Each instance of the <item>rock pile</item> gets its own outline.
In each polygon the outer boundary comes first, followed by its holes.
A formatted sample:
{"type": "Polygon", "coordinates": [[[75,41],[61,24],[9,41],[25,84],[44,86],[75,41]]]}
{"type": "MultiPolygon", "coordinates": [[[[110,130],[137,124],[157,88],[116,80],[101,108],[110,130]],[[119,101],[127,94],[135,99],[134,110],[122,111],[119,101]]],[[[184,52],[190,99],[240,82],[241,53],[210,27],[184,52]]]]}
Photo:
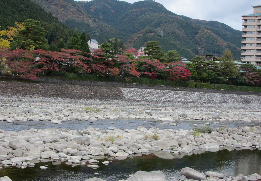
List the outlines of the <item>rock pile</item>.
{"type": "MultiPolygon", "coordinates": [[[[24,168],[28,166],[34,166],[34,163],[49,160],[55,162],[61,161],[71,165],[75,165],[86,164],[93,168],[97,168],[98,161],[92,158],[98,156],[106,156],[115,159],[124,159],[131,156],[154,153],[156,156],[167,159],[180,158],[186,155],[199,154],[208,151],[217,151],[223,149],[233,150],[234,149],[250,149],[254,148],[261,149],[261,126],[234,128],[236,129],[221,128],[210,133],[201,133],[190,130],[174,130],[170,129],[160,130],[156,128],[147,129],[141,126],[136,129],[128,129],[122,130],[111,127],[106,130],[99,129],[91,127],[81,130],[57,129],[35,129],[25,130],[17,132],[0,130],[0,159],[2,166],[6,167],[11,166],[15,166],[24,168]]],[[[108,162],[103,164],[108,164],[108,162]]]]}

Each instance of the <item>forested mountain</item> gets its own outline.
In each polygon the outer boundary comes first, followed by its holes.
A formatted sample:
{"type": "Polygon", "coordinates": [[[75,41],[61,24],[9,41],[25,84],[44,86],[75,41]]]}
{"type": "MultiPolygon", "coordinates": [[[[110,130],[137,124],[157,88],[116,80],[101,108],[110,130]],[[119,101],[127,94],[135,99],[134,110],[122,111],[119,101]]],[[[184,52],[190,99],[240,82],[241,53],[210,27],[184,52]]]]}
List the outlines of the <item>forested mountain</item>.
{"type": "Polygon", "coordinates": [[[124,1],[112,0],[94,0],[87,2],[77,2],[73,0],[25,0],[21,1],[9,0],[2,0],[0,3],[0,16],[1,20],[6,20],[0,23],[1,29],[10,25],[16,21],[20,22],[29,18],[40,20],[52,33],[49,32],[49,41],[54,41],[53,39],[60,33],[61,37],[66,28],[59,24],[58,20],[71,29],[77,28],[79,32],[84,31],[92,38],[97,39],[99,43],[103,43],[112,38],[117,38],[122,40],[127,48],[133,47],[137,49],[144,45],[149,41],[158,41],[164,52],[171,50],[176,50],[184,57],[190,59],[198,55],[212,54],[220,57],[226,49],[231,50],[235,59],[240,59],[241,32],[219,22],[209,21],[194,20],[188,17],[178,15],[169,11],[159,3],[152,1],[140,1],[132,4],[124,1]],[[55,24],[56,29],[50,27],[51,24],[55,24]],[[44,10],[35,4],[36,3],[41,6],[44,10]],[[45,9],[49,13],[44,12],[45,9]]]}
{"type": "Polygon", "coordinates": [[[66,38],[68,35],[72,33],[72,31],[57,19],[58,18],[53,17],[51,13],[47,13],[46,11],[42,9],[42,7],[36,4],[29,0],[24,0],[20,1],[14,0],[1,0],[0,3],[0,30],[5,29],[9,26],[13,27],[15,24],[15,22],[21,23],[25,21],[27,19],[33,19],[41,22],[41,26],[45,29],[48,30],[47,37],[49,44],[54,43],[59,40],[56,39],[63,36],[66,40],[66,38]]]}
{"type": "Polygon", "coordinates": [[[104,42],[111,38],[117,37],[121,39],[125,37],[124,33],[122,33],[114,28],[114,27],[100,21],[89,14],[81,7],[79,3],[78,3],[73,0],[30,0],[38,4],[43,7],[46,11],[50,12],[52,15],[56,17],[68,27],[72,29],[78,28],[79,32],[85,31],[92,38],[96,39],[100,42],[104,42]]]}
{"type": "Polygon", "coordinates": [[[126,38],[123,40],[127,48],[133,47],[135,48],[139,48],[144,45],[147,41],[158,41],[164,52],[175,49],[183,56],[188,58],[192,58],[196,55],[215,54],[213,55],[221,56],[226,48],[227,49],[231,50],[236,59],[240,59],[240,54],[241,32],[233,29],[226,25],[218,22],[194,20],[184,16],[180,16],[167,10],[164,6],[156,2],[150,1],[141,1],[131,4],[124,1],[110,0],[95,0],[88,2],[77,2],[83,7],[86,12],[99,20],[112,26],[119,31],[126,33],[126,38]]]}

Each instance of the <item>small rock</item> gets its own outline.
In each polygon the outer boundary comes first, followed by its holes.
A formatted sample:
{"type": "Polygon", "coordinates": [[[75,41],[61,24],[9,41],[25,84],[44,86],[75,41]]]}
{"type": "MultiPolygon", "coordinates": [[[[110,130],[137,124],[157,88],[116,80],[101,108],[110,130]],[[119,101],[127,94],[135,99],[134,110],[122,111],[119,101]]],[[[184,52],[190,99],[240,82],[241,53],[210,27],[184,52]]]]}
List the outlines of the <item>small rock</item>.
{"type": "Polygon", "coordinates": [[[47,169],[49,167],[45,166],[40,166],[40,169],[47,169]]]}

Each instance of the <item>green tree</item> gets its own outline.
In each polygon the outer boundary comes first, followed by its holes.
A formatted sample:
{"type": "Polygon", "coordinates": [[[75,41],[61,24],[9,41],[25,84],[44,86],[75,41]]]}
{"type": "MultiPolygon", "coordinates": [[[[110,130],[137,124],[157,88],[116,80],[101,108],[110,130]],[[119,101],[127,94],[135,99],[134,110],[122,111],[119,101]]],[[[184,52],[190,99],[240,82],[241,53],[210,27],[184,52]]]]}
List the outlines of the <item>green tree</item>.
{"type": "Polygon", "coordinates": [[[113,38],[108,40],[107,39],[107,43],[109,43],[113,46],[115,54],[122,54],[125,49],[124,45],[122,41],[123,40],[121,40],[117,38],[113,38]]]}
{"type": "Polygon", "coordinates": [[[204,81],[207,77],[206,68],[207,64],[206,63],[203,59],[203,58],[198,56],[198,57],[195,58],[190,61],[192,62],[188,64],[188,67],[191,73],[191,78],[195,81],[204,81]]]}
{"type": "Polygon", "coordinates": [[[182,60],[181,55],[179,55],[179,53],[175,50],[169,50],[167,54],[165,55],[166,57],[166,61],[169,62],[178,62],[182,60]]]}
{"type": "Polygon", "coordinates": [[[81,48],[80,34],[79,33],[77,29],[75,29],[71,38],[69,39],[67,44],[67,48],[71,49],[80,50],[81,48]]]}
{"type": "Polygon", "coordinates": [[[88,46],[88,41],[85,31],[83,31],[80,36],[79,41],[80,39],[80,50],[82,51],[82,55],[87,56],[89,55],[85,53],[90,53],[89,44],[88,46]]]}
{"type": "Polygon", "coordinates": [[[114,45],[110,45],[112,44],[106,42],[106,43],[101,44],[101,46],[100,46],[103,51],[103,53],[105,53],[106,58],[110,58],[114,57],[116,53],[115,54],[115,50],[113,46],[114,45]]]}
{"type": "Polygon", "coordinates": [[[219,67],[220,65],[220,70],[224,78],[232,78],[237,76],[238,74],[239,76],[239,70],[236,64],[233,59],[233,56],[231,52],[232,51],[226,50],[220,60],[219,67]]]}
{"type": "Polygon", "coordinates": [[[145,54],[146,54],[152,58],[154,59],[161,60],[163,58],[164,54],[162,50],[161,46],[158,45],[158,41],[148,41],[146,46],[144,50],[145,54]]]}
{"type": "Polygon", "coordinates": [[[57,48],[58,51],[61,51],[61,49],[66,47],[64,42],[63,38],[61,38],[58,43],[56,48],[57,48]]]}
{"type": "Polygon", "coordinates": [[[219,69],[218,63],[217,63],[213,61],[206,61],[201,57],[197,57],[193,59],[192,58],[191,63],[188,64],[188,67],[191,73],[191,78],[196,81],[205,82],[215,83],[219,83],[223,81],[221,73],[219,69]]]}
{"type": "Polygon", "coordinates": [[[81,34],[79,40],[80,38],[80,50],[84,52],[90,52],[89,47],[87,41],[88,43],[87,37],[85,32],[84,30],[81,34]]]}
{"type": "Polygon", "coordinates": [[[256,72],[257,71],[257,67],[255,65],[251,64],[244,64],[242,65],[241,65],[239,69],[243,72],[244,75],[249,72],[256,72]]]}
{"type": "Polygon", "coordinates": [[[20,30],[17,35],[18,36],[14,37],[14,41],[10,44],[11,49],[18,49],[31,50],[40,49],[47,50],[48,48],[48,42],[45,36],[47,32],[47,31],[40,26],[40,21],[36,21],[32,19],[26,19],[23,25],[24,27],[24,29],[20,30]]]}

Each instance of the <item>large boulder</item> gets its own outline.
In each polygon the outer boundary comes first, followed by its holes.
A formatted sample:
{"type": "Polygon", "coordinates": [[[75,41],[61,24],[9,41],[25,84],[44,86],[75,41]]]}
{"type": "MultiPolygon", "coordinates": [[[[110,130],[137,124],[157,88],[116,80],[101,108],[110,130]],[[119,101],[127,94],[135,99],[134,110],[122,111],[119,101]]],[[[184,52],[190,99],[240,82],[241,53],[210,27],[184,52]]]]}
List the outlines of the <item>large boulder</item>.
{"type": "Polygon", "coordinates": [[[29,146],[29,143],[22,139],[15,139],[17,140],[13,140],[9,141],[9,147],[13,149],[14,150],[21,148],[25,148],[28,144],[29,146]]]}
{"type": "Polygon", "coordinates": [[[187,167],[183,168],[181,171],[181,175],[187,176],[186,177],[186,178],[196,180],[206,180],[206,176],[204,174],[197,171],[191,168],[187,167]]]}
{"type": "Polygon", "coordinates": [[[104,180],[99,178],[93,177],[95,178],[91,178],[84,181],[106,181],[104,180]]]}
{"type": "Polygon", "coordinates": [[[0,147],[0,155],[7,155],[11,150],[12,149],[3,148],[5,147],[0,147]]]}
{"type": "Polygon", "coordinates": [[[155,142],[154,146],[157,146],[164,150],[169,150],[167,149],[175,148],[179,147],[178,142],[176,140],[172,139],[166,139],[162,140],[158,140],[157,142],[155,142]]]}
{"type": "Polygon", "coordinates": [[[76,137],[72,140],[74,141],[78,144],[83,145],[89,145],[90,143],[90,137],[86,136],[79,136],[81,137],[76,137]]]}
{"type": "Polygon", "coordinates": [[[0,181],[13,181],[7,176],[3,176],[5,177],[0,177],[0,181]]]}
{"type": "Polygon", "coordinates": [[[167,159],[174,159],[174,156],[170,153],[166,151],[158,151],[153,153],[155,154],[155,155],[160,158],[167,159]]]}
{"type": "Polygon", "coordinates": [[[50,158],[54,159],[58,159],[60,157],[53,151],[45,151],[41,153],[41,158],[45,159],[50,158]]]}
{"type": "Polygon", "coordinates": [[[126,180],[129,181],[166,181],[166,179],[164,173],[160,171],[144,172],[146,171],[139,171],[137,172],[126,180]]]}
{"type": "Polygon", "coordinates": [[[222,173],[221,173],[210,171],[208,171],[205,173],[207,177],[216,177],[220,179],[222,179],[226,176],[222,173]]]}

